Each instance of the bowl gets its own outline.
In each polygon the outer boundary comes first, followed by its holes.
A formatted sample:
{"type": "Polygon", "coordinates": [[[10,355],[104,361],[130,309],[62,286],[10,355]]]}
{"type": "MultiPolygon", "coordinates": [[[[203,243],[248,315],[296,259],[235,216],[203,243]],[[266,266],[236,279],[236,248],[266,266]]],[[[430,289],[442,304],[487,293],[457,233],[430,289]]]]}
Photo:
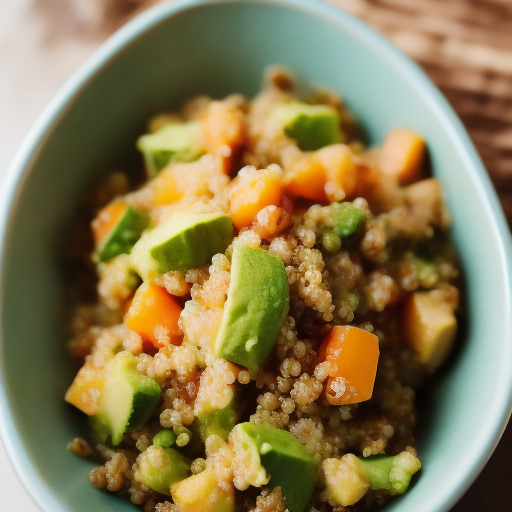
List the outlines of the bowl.
{"type": "Polygon", "coordinates": [[[303,81],[324,85],[342,93],[350,109],[363,122],[371,143],[381,143],[387,131],[399,125],[421,133],[427,141],[434,175],[442,182],[453,218],[452,236],[459,251],[467,285],[467,323],[459,351],[447,369],[434,378],[422,404],[417,445],[424,469],[412,490],[385,509],[389,512],[446,512],[471,484],[493,451],[509,417],[512,403],[511,284],[511,248],[509,231],[486,172],[463,127],[441,94],[415,64],[358,20],[326,4],[303,0],[249,0],[229,1],[176,0],[156,6],[121,29],[71,78],[38,120],[16,156],[1,195],[1,274],[0,297],[1,330],[0,365],[1,370],[0,425],[5,444],[18,474],[35,501],[45,512],[137,511],[129,501],[93,488],[86,476],[95,463],[72,455],[65,446],[77,435],[87,435],[87,422],[62,401],[75,370],[66,352],[63,281],[60,255],[62,240],[91,181],[114,168],[125,168],[138,161],[133,144],[151,114],[176,107],[186,98],[204,92],[218,98],[235,91],[251,96],[259,89],[264,68],[274,62],[290,67],[303,81]]]}

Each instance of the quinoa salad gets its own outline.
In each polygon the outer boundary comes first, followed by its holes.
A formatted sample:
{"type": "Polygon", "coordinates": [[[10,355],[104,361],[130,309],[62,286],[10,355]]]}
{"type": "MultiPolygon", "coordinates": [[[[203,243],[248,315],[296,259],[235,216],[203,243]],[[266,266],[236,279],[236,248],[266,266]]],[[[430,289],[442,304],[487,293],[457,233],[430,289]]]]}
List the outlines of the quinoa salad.
{"type": "Polygon", "coordinates": [[[68,249],[73,269],[69,350],[79,369],[64,398],[91,425],[88,439],[76,438],[68,447],[76,455],[95,458],[99,465],[89,473],[89,481],[98,488],[122,494],[146,512],[283,512],[378,511],[407,490],[421,474],[421,454],[415,450],[416,392],[446,360],[457,336],[460,279],[455,251],[446,234],[451,224],[440,183],[428,174],[427,140],[403,127],[395,127],[377,146],[365,146],[363,130],[337,94],[327,90],[298,88],[291,73],[274,66],[266,71],[263,90],[252,100],[236,93],[218,101],[202,95],[187,101],[178,112],[155,115],[136,143],[145,177],[115,171],[94,187],[87,197],[89,217],[68,249]]]}

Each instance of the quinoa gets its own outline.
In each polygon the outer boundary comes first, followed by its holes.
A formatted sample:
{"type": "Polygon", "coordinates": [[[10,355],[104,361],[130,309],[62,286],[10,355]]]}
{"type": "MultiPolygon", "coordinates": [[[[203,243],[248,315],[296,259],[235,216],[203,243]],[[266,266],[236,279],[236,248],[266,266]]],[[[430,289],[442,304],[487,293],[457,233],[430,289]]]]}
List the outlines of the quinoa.
{"type": "Polygon", "coordinates": [[[107,436],[94,444],[77,437],[68,447],[77,456],[96,456],[103,464],[89,472],[93,486],[126,495],[145,512],[182,512],[181,505],[173,502],[179,481],[170,485],[170,498],[152,489],[143,475],[141,459],[149,456],[155,468],[162,466],[166,449],[184,454],[189,465],[188,478],[215,478],[206,500],[234,500],[226,510],[241,512],[283,512],[288,509],[286,490],[272,484],[265,472],[252,475],[249,454],[236,439],[235,422],[274,427],[292,434],[317,469],[311,498],[305,510],[317,512],[378,510],[395,498],[385,490],[371,490],[352,503],[339,503],[329,491],[322,464],[333,468],[348,453],[368,461],[375,455],[401,456],[415,472],[419,466],[415,447],[416,392],[443,361],[434,361],[415,337],[418,328],[407,329],[416,308],[436,304],[449,320],[460,312],[460,277],[455,250],[446,235],[450,220],[439,183],[420,169],[410,181],[384,173],[386,147],[366,150],[359,137],[361,131],[339,95],[326,90],[314,90],[305,100],[334,110],[339,121],[337,138],[322,148],[305,150],[269,111],[296,99],[293,75],[279,67],[268,71],[264,91],[250,101],[237,94],[218,101],[201,95],[187,102],[179,113],[163,113],[149,121],[150,134],[175,123],[201,127],[203,150],[197,155],[170,162],[135,190],[130,189],[131,178],[121,172],[112,173],[87,195],[96,247],[93,253],[89,230],[79,231],[80,244],[70,248],[79,276],[73,282],[69,352],[82,366],[65,399],[93,418],[100,412],[105,383],[119,354],[129,354],[137,375],[159,385],[160,392],[145,422],[124,433],[116,447],[107,436]],[[107,217],[103,206],[121,201],[146,219],[152,227],[161,225],[178,212],[228,214],[234,225],[233,237],[224,249],[193,268],[172,269],[142,281],[134,269],[133,258],[127,251],[101,262],[98,255],[98,228],[107,217]],[[243,247],[266,254],[281,265],[290,296],[267,358],[256,368],[218,357],[218,341],[227,316],[231,290],[236,286],[233,255],[243,247]],[[176,312],[173,327],[161,320],[147,332],[128,323],[144,307],[152,308],[155,298],[141,300],[140,291],[151,285],[162,291],[176,312]],[[368,343],[356,353],[379,347],[369,391],[356,380],[360,367],[345,368],[341,354],[354,332],[368,343]],[[217,411],[224,411],[230,430],[206,430],[217,411]],[[153,451],[156,437],[164,429],[174,444],[153,451]],[[75,283],[94,280],[97,293],[91,298],[90,284],[79,290],[75,283]],[[257,205],[250,215],[246,195],[257,205]],[[324,175],[323,189],[316,183],[324,175]]]}

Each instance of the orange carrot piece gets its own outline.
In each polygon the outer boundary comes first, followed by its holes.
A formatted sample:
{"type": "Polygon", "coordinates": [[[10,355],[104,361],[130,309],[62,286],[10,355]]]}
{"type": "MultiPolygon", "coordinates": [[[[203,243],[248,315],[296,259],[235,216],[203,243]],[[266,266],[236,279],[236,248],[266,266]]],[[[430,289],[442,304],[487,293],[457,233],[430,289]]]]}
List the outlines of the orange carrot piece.
{"type": "Polygon", "coordinates": [[[206,115],[202,122],[202,129],[207,151],[220,160],[220,166],[225,174],[230,174],[233,166],[234,158],[244,142],[245,136],[244,116],[240,110],[225,102],[215,101],[210,104],[206,115]]]}
{"type": "Polygon", "coordinates": [[[166,168],[165,168],[151,181],[149,186],[153,192],[153,205],[158,206],[170,204],[181,199],[184,194],[184,179],[175,176],[175,169],[181,166],[172,165],[166,168]]]}
{"type": "Polygon", "coordinates": [[[342,144],[334,144],[326,147],[307,155],[291,166],[284,176],[284,191],[293,197],[302,197],[317,201],[340,201],[353,194],[356,188],[358,177],[358,169],[354,163],[350,149],[342,144]]]}
{"type": "Polygon", "coordinates": [[[83,412],[88,415],[93,415],[97,412],[99,396],[104,387],[106,377],[105,370],[95,367],[89,358],[78,372],[73,382],[65,394],[65,401],[73,405],[83,412]]]}
{"type": "Polygon", "coordinates": [[[320,347],[317,363],[330,362],[328,377],[325,382],[323,397],[326,403],[332,405],[341,405],[359,403],[370,399],[372,395],[376,374],[379,355],[379,345],[377,336],[363,329],[347,326],[335,326],[324,339],[320,347]]]}
{"type": "Polygon", "coordinates": [[[237,229],[250,226],[255,219],[259,211],[268,206],[279,206],[281,199],[281,186],[279,173],[265,169],[260,171],[250,172],[244,175],[236,177],[233,181],[233,187],[230,194],[230,215],[233,223],[237,229]]]}
{"type": "Polygon", "coordinates": [[[325,185],[327,181],[325,169],[321,163],[312,154],[296,163],[286,173],[284,177],[284,191],[289,195],[293,197],[301,197],[317,201],[326,201],[325,185]]]}
{"type": "Polygon", "coordinates": [[[91,225],[95,246],[99,247],[116,224],[126,209],[127,208],[126,204],[119,202],[114,202],[103,208],[92,222],[91,225]]]}
{"type": "Polygon", "coordinates": [[[180,345],[182,341],[182,332],[179,327],[178,322],[182,309],[178,303],[164,288],[160,287],[153,283],[151,284],[143,283],[136,292],[131,306],[124,318],[124,322],[127,327],[137,333],[144,339],[152,343],[154,347],[159,349],[168,344],[180,345]]]}
{"type": "Polygon", "coordinates": [[[426,149],[424,140],[414,132],[402,129],[395,129],[388,134],[381,149],[380,164],[382,171],[387,174],[395,176],[401,184],[407,184],[419,180],[422,176],[422,171],[426,149]]]}

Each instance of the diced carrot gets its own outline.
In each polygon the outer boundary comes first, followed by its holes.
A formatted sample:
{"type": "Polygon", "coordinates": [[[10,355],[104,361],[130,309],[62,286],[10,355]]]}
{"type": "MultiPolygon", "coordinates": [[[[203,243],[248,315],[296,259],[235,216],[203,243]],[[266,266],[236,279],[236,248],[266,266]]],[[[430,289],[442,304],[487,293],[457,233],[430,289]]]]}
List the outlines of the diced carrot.
{"type": "Polygon", "coordinates": [[[65,401],[73,405],[83,412],[88,415],[94,415],[97,411],[99,397],[104,386],[106,377],[104,369],[97,368],[89,358],[78,372],[73,382],[65,394],[65,401]]]}
{"type": "Polygon", "coordinates": [[[164,288],[160,287],[153,283],[150,284],[144,283],[138,289],[135,294],[132,305],[124,318],[124,322],[127,327],[137,333],[144,339],[152,343],[155,347],[159,349],[168,344],[180,345],[182,341],[182,332],[179,327],[178,322],[182,309],[178,303],[164,288]]]}
{"type": "Polygon", "coordinates": [[[250,226],[252,224],[260,210],[268,206],[279,206],[281,199],[281,190],[280,175],[276,172],[267,169],[256,171],[237,176],[233,181],[233,187],[230,193],[230,213],[232,221],[237,229],[250,226]]]}
{"type": "Polygon", "coordinates": [[[202,160],[183,163],[172,163],[162,170],[154,179],[149,182],[147,186],[151,192],[151,197],[150,199],[152,206],[156,206],[167,205],[180,200],[185,196],[192,198],[211,194],[210,188],[212,181],[219,178],[226,179],[224,173],[219,170],[218,167],[207,164],[202,160]]]}
{"type": "Polygon", "coordinates": [[[92,222],[91,225],[95,246],[99,247],[106,238],[123,214],[127,207],[123,202],[114,202],[103,208],[92,222]]]}
{"type": "Polygon", "coordinates": [[[184,189],[179,179],[177,180],[175,176],[175,166],[169,166],[161,171],[150,183],[150,187],[153,192],[153,205],[158,206],[170,204],[181,199],[184,194],[184,189]]]}
{"type": "Polygon", "coordinates": [[[352,195],[356,187],[358,179],[358,170],[353,161],[350,149],[342,144],[333,144],[305,156],[291,166],[287,171],[284,177],[284,191],[294,197],[302,197],[317,201],[338,201],[352,195]]]}
{"type": "Polygon", "coordinates": [[[363,329],[347,326],[335,326],[324,339],[320,347],[317,363],[329,362],[328,377],[325,382],[323,397],[326,403],[333,405],[341,405],[359,403],[370,399],[372,395],[379,356],[379,344],[377,336],[363,329]]]}
{"type": "Polygon", "coordinates": [[[244,117],[241,111],[228,103],[219,101],[215,101],[210,104],[206,115],[202,123],[202,127],[207,151],[220,159],[223,171],[227,174],[231,173],[234,158],[244,142],[245,134],[244,117]]]}
{"type": "Polygon", "coordinates": [[[327,180],[325,169],[320,161],[319,162],[313,153],[295,163],[286,173],[283,179],[284,187],[284,191],[292,197],[301,197],[317,201],[326,201],[325,185],[327,180]]]}
{"type": "Polygon", "coordinates": [[[385,140],[381,149],[380,162],[380,167],[384,173],[393,175],[398,178],[400,183],[405,184],[416,181],[422,177],[422,173],[426,149],[425,142],[420,136],[413,132],[402,129],[395,129],[389,133],[385,140]]]}

